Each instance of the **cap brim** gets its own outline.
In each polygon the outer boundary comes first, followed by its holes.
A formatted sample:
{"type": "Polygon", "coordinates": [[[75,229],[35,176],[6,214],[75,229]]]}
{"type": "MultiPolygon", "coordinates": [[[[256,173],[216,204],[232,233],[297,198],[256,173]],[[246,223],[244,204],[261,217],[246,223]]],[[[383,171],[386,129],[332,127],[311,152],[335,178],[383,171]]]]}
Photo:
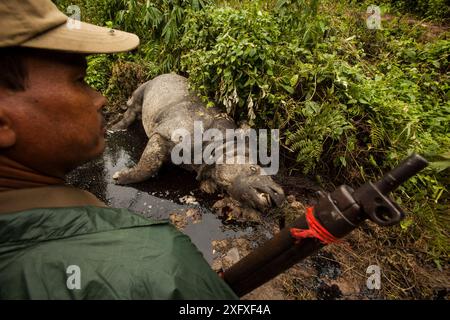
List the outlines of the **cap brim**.
{"type": "Polygon", "coordinates": [[[79,26],[66,23],[37,36],[21,44],[19,46],[34,48],[65,51],[70,52],[91,54],[98,53],[114,53],[128,51],[136,48],[139,44],[139,38],[134,34],[118,30],[101,27],[87,23],[79,22],[79,26]]]}

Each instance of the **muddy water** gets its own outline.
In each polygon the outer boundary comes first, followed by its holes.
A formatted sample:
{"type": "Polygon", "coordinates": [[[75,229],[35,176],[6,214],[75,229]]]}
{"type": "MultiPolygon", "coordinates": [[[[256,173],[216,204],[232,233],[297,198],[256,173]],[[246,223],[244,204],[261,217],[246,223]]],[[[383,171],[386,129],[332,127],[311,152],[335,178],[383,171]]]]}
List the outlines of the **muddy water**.
{"type": "Polygon", "coordinates": [[[170,165],[164,166],[157,176],[145,182],[128,186],[121,186],[114,184],[112,177],[115,172],[136,164],[147,142],[142,126],[136,124],[125,131],[108,134],[106,148],[102,157],[87,164],[70,173],[67,177],[67,181],[71,184],[91,192],[104,202],[113,207],[130,209],[144,216],[159,219],[168,219],[170,214],[174,213],[181,214],[190,208],[196,208],[201,212],[202,218],[200,222],[188,224],[184,229],[185,233],[190,236],[193,242],[203,254],[210,264],[214,258],[211,241],[242,236],[252,231],[252,227],[237,228],[224,225],[209,208],[217,200],[217,196],[207,196],[199,190],[194,174],[170,165]],[[186,196],[191,199],[190,203],[186,203],[186,196]],[[192,203],[194,198],[196,203],[192,203]]]}

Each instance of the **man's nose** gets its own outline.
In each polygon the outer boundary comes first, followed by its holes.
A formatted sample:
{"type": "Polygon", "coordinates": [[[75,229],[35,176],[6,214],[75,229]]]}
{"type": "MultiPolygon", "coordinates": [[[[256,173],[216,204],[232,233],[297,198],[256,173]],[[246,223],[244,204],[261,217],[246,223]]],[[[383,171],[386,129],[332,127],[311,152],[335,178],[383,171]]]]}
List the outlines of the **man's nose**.
{"type": "Polygon", "coordinates": [[[95,104],[94,102],[97,111],[100,111],[105,105],[106,107],[107,102],[107,98],[102,95],[103,94],[97,93],[97,95],[95,99],[95,104]]]}

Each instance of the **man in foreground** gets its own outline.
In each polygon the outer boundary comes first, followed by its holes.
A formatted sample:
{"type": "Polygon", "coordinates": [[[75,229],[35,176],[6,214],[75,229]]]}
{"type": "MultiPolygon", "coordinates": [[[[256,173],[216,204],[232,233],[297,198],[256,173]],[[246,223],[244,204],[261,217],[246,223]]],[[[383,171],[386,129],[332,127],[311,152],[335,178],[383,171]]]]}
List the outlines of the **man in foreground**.
{"type": "Polygon", "coordinates": [[[90,193],[63,185],[65,173],[102,154],[105,146],[105,125],[101,112],[106,102],[103,96],[89,87],[84,81],[86,69],[85,54],[118,52],[134,49],[140,42],[135,35],[82,23],[79,29],[67,28],[67,18],[48,0],[32,0],[16,1],[0,0],[0,288],[0,299],[236,299],[236,295],[212,270],[188,237],[180,233],[167,223],[148,220],[127,210],[109,208],[90,193]]]}

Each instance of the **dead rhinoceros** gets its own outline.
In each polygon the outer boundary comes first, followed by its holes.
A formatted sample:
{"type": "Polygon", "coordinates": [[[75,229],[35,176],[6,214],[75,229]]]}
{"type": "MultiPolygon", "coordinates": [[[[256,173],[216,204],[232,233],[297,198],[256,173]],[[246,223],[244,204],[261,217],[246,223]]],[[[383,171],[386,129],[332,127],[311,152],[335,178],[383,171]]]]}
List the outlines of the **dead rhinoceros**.
{"type": "MultiPolygon", "coordinates": [[[[133,94],[127,103],[128,108],[121,121],[112,127],[113,131],[126,129],[136,118],[137,113],[142,112],[143,127],[149,139],[148,143],[137,165],[131,168],[116,172],[113,177],[118,184],[129,184],[143,181],[155,175],[163,164],[171,159],[171,152],[176,144],[171,138],[175,130],[183,128],[193,135],[195,121],[201,121],[204,130],[214,128],[223,132],[227,129],[236,129],[235,123],[215,108],[206,108],[197,95],[189,91],[187,79],[175,74],[166,74],[157,77],[140,86],[133,94]]],[[[214,193],[218,188],[224,190],[235,199],[244,205],[263,211],[275,205],[279,206],[284,200],[284,193],[281,187],[277,184],[267,175],[260,175],[261,168],[257,165],[246,162],[246,164],[183,164],[184,167],[197,173],[197,180],[201,181],[200,187],[203,192],[214,193]]]]}

